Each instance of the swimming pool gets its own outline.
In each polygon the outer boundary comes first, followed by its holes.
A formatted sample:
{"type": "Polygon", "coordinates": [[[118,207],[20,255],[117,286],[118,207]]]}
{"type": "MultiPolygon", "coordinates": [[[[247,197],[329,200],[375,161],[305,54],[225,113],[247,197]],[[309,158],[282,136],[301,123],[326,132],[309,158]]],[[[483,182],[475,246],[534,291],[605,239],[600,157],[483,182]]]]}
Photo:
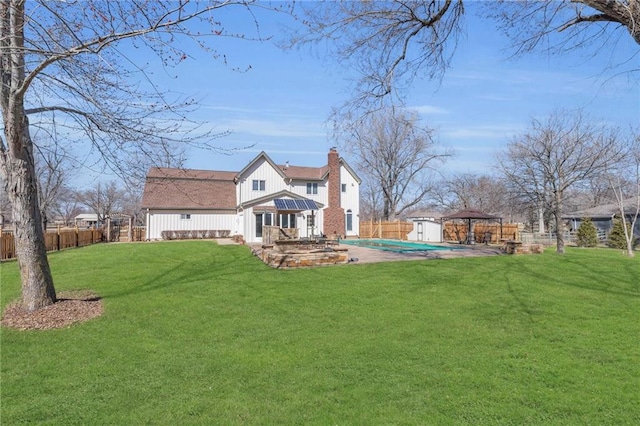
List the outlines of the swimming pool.
{"type": "Polygon", "coordinates": [[[413,242],[397,240],[375,239],[346,239],[340,240],[340,244],[350,245],[381,250],[401,253],[440,250],[455,250],[466,249],[463,247],[453,247],[436,245],[425,243],[413,242]]]}

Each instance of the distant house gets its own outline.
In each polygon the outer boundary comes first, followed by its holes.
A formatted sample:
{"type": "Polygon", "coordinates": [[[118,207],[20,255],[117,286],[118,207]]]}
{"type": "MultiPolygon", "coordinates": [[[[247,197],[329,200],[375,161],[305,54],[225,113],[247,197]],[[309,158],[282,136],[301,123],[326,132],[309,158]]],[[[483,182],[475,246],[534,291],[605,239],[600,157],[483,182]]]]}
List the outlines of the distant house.
{"type": "Polygon", "coordinates": [[[78,215],[74,217],[74,223],[77,227],[82,228],[87,228],[93,226],[98,226],[98,215],[96,214],[83,213],[78,215]]]}
{"type": "MultiPolygon", "coordinates": [[[[563,216],[563,219],[569,221],[569,227],[574,231],[578,229],[581,223],[584,218],[589,218],[595,226],[601,239],[605,239],[610,232],[613,226],[613,221],[615,217],[620,217],[620,212],[617,204],[613,203],[598,206],[591,208],[574,212],[563,216]]],[[[631,222],[636,212],[637,198],[625,199],[625,214],[629,222],[631,222]]],[[[640,237],[640,219],[636,221],[633,232],[636,237],[640,237]]]]}
{"type": "Polygon", "coordinates": [[[159,168],[151,168],[146,178],[142,204],[146,217],[148,239],[162,239],[162,231],[205,230],[229,230],[231,235],[242,235],[246,242],[261,242],[263,237],[263,226],[277,226],[288,229],[296,228],[300,237],[307,237],[323,234],[330,236],[356,236],[359,231],[359,195],[360,179],[334,148],[328,152],[328,164],[321,167],[311,167],[287,165],[276,165],[266,153],[262,152],[238,172],[159,168]]]}

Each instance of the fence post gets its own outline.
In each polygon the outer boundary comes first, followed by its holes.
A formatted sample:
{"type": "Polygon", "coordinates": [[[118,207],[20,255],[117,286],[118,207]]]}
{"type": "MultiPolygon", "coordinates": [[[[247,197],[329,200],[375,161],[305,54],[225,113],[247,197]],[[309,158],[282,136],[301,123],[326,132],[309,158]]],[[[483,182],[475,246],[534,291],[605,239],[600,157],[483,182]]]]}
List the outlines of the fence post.
{"type": "Polygon", "coordinates": [[[79,245],[79,229],[77,224],[76,223],[75,232],[75,247],[78,247],[79,245]]]}
{"type": "Polygon", "coordinates": [[[60,251],[60,225],[57,226],[56,239],[56,251],[60,251]]]}

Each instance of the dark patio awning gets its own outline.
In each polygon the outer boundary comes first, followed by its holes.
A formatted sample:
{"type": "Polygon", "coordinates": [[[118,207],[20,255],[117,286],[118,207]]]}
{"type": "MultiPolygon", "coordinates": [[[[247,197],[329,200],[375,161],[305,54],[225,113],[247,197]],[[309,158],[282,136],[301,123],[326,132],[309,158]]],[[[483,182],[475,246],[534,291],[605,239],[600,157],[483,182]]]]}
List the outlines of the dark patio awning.
{"type": "Polygon", "coordinates": [[[444,217],[442,217],[442,220],[459,219],[468,219],[491,220],[501,220],[501,217],[485,213],[481,211],[477,210],[469,209],[465,209],[444,217]]]}
{"type": "Polygon", "coordinates": [[[492,215],[478,210],[466,209],[441,218],[442,222],[453,220],[463,220],[467,222],[468,229],[467,227],[466,244],[475,244],[475,240],[472,223],[475,220],[479,220],[498,221],[500,224],[500,235],[502,235],[502,217],[492,215]]]}
{"type": "Polygon", "coordinates": [[[306,199],[274,199],[274,204],[277,210],[301,211],[308,210],[318,210],[318,206],[314,200],[306,199]]]}

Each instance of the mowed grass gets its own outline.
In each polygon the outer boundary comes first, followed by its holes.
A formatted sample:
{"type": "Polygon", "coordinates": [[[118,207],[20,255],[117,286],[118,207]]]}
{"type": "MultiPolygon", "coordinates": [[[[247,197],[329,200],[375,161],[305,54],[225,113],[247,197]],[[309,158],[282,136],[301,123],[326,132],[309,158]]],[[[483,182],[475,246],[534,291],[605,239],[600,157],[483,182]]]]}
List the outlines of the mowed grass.
{"type": "MultiPolygon", "coordinates": [[[[345,265],[302,270],[272,270],[264,265],[243,246],[221,246],[209,241],[99,245],[50,255],[57,291],[91,289],[103,298],[105,312],[101,318],[60,330],[23,332],[1,329],[0,423],[87,424],[385,424],[551,424],[640,425],[640,256],[630,259],[611,249],[569,249],[565,257],[554,254],[345,265]]],[[[1,264],[1,307],[19,296],[19,278],[16,263],[1,264]]]]}

